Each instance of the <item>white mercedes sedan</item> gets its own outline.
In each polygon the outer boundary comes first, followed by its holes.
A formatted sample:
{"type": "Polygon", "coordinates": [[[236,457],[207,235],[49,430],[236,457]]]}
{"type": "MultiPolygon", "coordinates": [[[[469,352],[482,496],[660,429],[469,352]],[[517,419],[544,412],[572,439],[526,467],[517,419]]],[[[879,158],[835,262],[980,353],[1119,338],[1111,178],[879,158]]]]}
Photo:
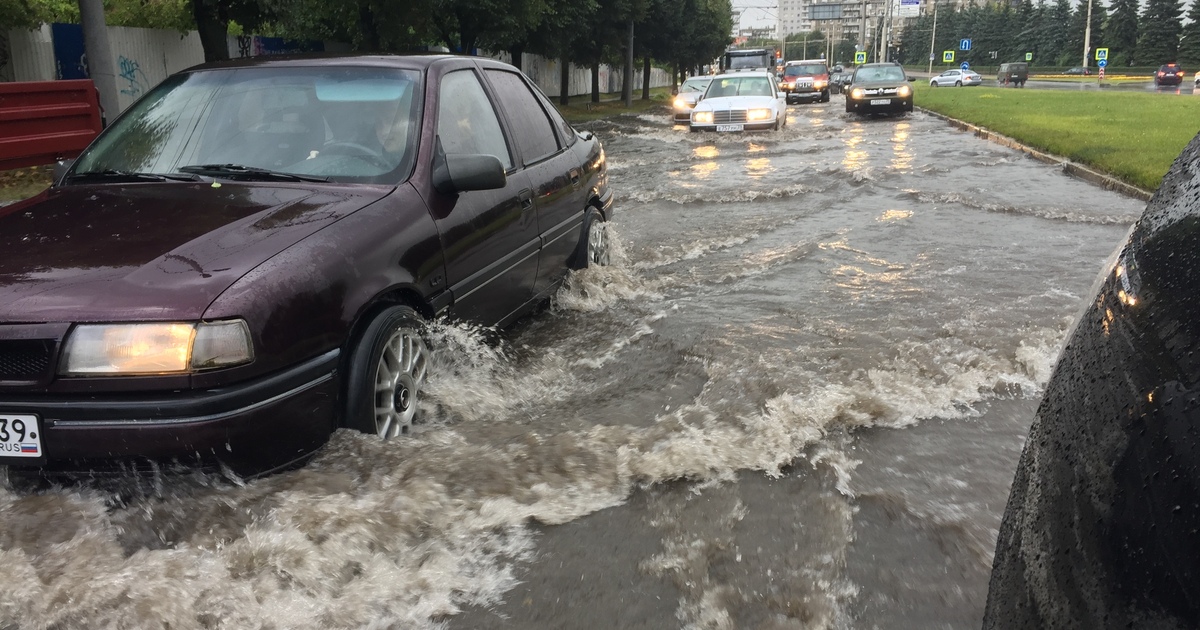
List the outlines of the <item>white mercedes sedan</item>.
{"type": "Polygon", "coordinates": [[[691,131],[741,132],[751,130],[777,130],[786,124],[786,114],[787,106],[784,93],[780,89],[773,73],[765,71],[741,71],[714,76],[704,95],[692,111],[689,126],[691,131]]]}

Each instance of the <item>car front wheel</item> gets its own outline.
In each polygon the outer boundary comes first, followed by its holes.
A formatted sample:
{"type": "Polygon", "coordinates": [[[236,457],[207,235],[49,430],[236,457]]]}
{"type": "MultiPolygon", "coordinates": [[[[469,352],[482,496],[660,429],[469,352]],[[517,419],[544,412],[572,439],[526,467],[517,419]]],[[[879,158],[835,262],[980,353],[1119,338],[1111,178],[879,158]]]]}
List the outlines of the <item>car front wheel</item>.
{"type": "Polygon", "coordinates": [[[345,425],[353,429],[385,438],[391,438],[410,431],[415,420],[419,398],[425,384],[429,363],[428,351],[422,338],[423,320],[412,308],[405,306],[392,306],[379,313],[369,324],[352,353],[347,375],[345,425]]]}
{"type": "Polygon", "coordinates": [[[962,87],[962,85],[963,85],[961,81],[956,81],[955,83],[955,87],[962,87]]]}
{"type": "Polygon", "coordinates": [[[607,266],[610,262],[611,252],[610,241],[603,215],[594,208],[589,208],[585,220],[585,227],[582,238],[570,266],[574,269],[581,269],[593,266],[607,266]]]}

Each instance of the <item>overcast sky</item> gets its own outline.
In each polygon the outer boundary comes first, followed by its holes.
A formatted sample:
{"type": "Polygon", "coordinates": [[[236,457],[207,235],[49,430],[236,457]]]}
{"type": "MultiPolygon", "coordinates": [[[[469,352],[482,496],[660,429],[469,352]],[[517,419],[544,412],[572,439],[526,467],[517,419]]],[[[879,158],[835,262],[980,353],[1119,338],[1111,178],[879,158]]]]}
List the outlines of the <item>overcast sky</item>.
{"type": "Polygon", "coordinates": [[[732,0],[732,4],[735,10],[741,9],[742,13],[739,28],[756,28],[777,26],[778,2],[773,0],[732,0]],[[746,7],[768,7],[766,10],[746,7]]]}

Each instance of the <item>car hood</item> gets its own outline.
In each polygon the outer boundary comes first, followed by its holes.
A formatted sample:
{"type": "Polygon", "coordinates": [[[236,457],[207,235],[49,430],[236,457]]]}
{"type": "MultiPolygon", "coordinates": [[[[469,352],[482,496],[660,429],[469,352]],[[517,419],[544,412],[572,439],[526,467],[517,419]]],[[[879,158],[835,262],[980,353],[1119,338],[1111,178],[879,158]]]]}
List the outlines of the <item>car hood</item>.
{"type": "Polygon", "coordinates": [[[686,103],[695,104],[699,98],[703,93],[699,91],[693,91],[689,92],[681,92],[675,97],[686,103]]]}
{"type": "Polygon", "coordinates": [[[209,304],[237,279],[282,250],[340,218],[385,196],[392,187],[237,183],[196,183],[91,184],[56,188],[24,202],[0,208],[0,322],[151,320],[188,320],[200,318],[209,304]]]}
{"type": "Polygon", "coordinates": [[[766,108],[773,108],[776,104],[776,99],[770,96],[733,96],[729,97],[717,97],[704,99],[697,104],[696,111],[710,111],[733,109],[766,108]]]}
{"type": "Polygon", "coordinates": [[[892,89],[897,89],[902,86],[909,86],[911,91],[911,86],[908,82],[898,81],[876,81],[866,82],[860,81],[852,84],[851,88],[862,88],[869,91],[873,90],[892,89]]]}

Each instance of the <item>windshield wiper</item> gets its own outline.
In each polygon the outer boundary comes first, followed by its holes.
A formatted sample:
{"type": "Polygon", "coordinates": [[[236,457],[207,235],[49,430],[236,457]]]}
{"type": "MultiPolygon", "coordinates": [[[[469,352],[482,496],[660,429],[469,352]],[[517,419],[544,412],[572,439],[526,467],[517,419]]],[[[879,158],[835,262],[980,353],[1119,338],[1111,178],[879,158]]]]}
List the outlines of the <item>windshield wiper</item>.
{"type": "Polygon", "coordinates": [[[223,176],[243,179],[258,180],[281,181],[329,182],[328,178],[323,177],[290,173],[236,164],[205,164],[183,166],[178,169],[183,172],[212,176],[223,176]]]}
{"type": "Polygon", "coordinates": [[[201,178],[195,173],[187,173],[165,174],[127,171],[121,170],[109,169],[99,171],[75,172],[67,176],[67,180],[86,179],[118,179],[128,181],[160,182],[167,181],[197,181],[201,178]]]}

